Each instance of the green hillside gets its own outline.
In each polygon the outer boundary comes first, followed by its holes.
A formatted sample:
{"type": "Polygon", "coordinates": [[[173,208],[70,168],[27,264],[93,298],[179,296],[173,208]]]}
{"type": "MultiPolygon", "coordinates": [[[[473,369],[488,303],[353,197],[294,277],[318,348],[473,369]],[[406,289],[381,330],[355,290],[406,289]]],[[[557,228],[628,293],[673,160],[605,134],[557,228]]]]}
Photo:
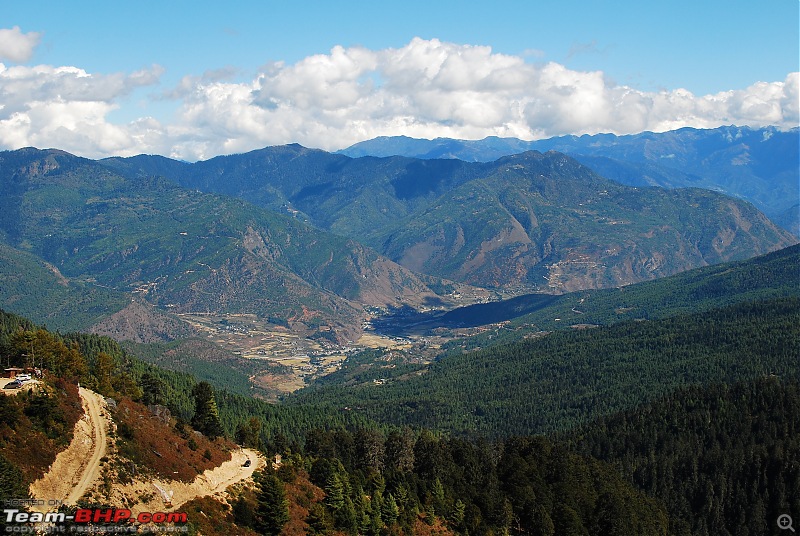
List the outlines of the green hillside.
{"type": "Polygon", "coordinates": [[[398,425],[416,425],[460,434],[498,436],[539,433],[570,428],[607,413],[632,408],[682,386],[744,380],[771,374],[797,376],[800,372],[800,298],[794,297],[742,303],[701,313],[678,315],[667,319],[623,322],[610,326],[583,330],[559,331],[507,345],[500,345],[464,354],[450,354],[424,369],[398,377],[385,370],[387,381],[304,389],[285,398],[290,405],[325,404],[340,408],[347,407],[370,418],[398,425]]]}
{"type": "Polygon", "coordinates": [[[565,436],[571,447],[582,453],[614,464],[632,483],[666,505],[670,519],[670,533],[678,534],[771,534],[776,520],[782,513],[800,517],[800,467],[797,462],[800,457],[800,384],[797,377],[771,376],[746,383],[680,389],[658,400],[621,414],[606,417],[565,436]]]}
{"type": "Polygon", "coordinates": [[[395,304],[398,299],[417,304],[436,296],[413,274],[349,239],[323,233],[295,219],[257,208],[241,200],[186,190],[164,180],[147,177],[127,179],[94,162],[59,152],[28,149],[0,154],[0,178],[3,188],[14,193],[0,199],[0,212],[15,217],[4,219],[0,234],[8,244],[40,257],[56,267],[66,278],[93,283],[119,291],[138,294],[151,303],[175,311],[250,312],[302,323],[311,329],[328,323],[344,335],[359,330],[362,304],[382,306],[395,304]]]}
{"type": "Polygon", "coordinates": [[[292,145],[221,157],[193,164],[168,165],[162,158],[107,159],[101,163],[132,179],[156,170],[185,187],[238,197],[365,244],[413,271],[483,287],[499,288],[516,293],[540,289],[549,292],[616,286],[672,274],[694,267],[750,257],[794,244],[798,239],[781,230],[747,203],[705,189],[666,190],[629,187],[600,177],[574,160],[559,153],[528,152],[487,163],[471,163],[454,160],[420,160],[400,157],[355,159],[292,145]]]}
{"type": "Polygon", "coordinates": [[[86,329],[99,320],[122,309],[131,300],[126,295],[89,283],[68,279],[59,273],[56,268],[30,253],[0,243],[0,303],[5,307],[40,324],[46,324],[52,329],[67,331],[86,329]]]}

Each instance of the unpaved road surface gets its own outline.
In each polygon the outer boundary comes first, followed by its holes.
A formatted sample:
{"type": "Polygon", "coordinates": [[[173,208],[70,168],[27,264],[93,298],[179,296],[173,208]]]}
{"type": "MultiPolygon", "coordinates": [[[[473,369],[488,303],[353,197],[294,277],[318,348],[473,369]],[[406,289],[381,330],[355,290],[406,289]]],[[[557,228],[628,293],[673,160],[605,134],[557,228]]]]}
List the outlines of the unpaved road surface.
{"type": "Polygon", "coordinates": [[[48,501],[58,500],[72,506],[84,495],[91,485],[100,475],[100,460],[106,454],[107,440],[107,419],[101,414],[106,402],[101,395],[81,387],[79,393],[82,399],[84,415],[76,424],[72,441],[67,449],[59,453],[48,471],[43,477],[31,484],[30,490],[32,498],[48,501]]]}
{"type": "MultiPolygon", "coordinates": [[[[30,490],[32,498],[44,500],[45,505],[31,507],[36,511],[46,512],[53,509],[51,501],[58,500],[73,506],[96,482],[101,475],[101,459],[106,455],[109,418],[105,413],[105,401],[101,395],[80,387],[79,392],[82,399],[85,414],[76,424],[72,441],[67,449],[59,453],[46,474],[40,479],[31,484],[30,490]]],[[[114,485],[115,499],[125,499],[124,504],[131,504],[149,494],[152,499],[130,506],[133,513],[155,508],[159,511],[174,509],[195,498],[224,492],[226,488],[240,481],[251,478],[254,472],[267,464],[262,454],[250,449],[237,449],[231,453],[231,459],[212,469],[207,470],[190,483],[170,480],[136,481],[129,485],[114,485]],[[250,465],[245,467],[246,460],[250,460],[250,465]]]]}
{"type": "Polygon", "coordinates": [[[152,486],[158,490],[162,500],[168,499],[173,510],[185,503],[196,498],[224,492],[226,488],[240,481],[250,478],[256,470],[263,468],[267,464],[262,454],[250,449],[239,449],[233,452],[230,460],[213,469],[206,470],[203,474],[197,476],[193,482],[189,483],[177,481],[154,481],[152,486]],[[244,467],[244,462],[249,459],[252,464],[248,467],[244,467]]]}

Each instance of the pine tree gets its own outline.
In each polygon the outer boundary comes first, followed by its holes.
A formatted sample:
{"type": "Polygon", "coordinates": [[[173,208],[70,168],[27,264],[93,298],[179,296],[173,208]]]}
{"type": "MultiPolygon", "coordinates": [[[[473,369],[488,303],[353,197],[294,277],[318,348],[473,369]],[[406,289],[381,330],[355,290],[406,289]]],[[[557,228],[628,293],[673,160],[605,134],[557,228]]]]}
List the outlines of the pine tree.
{"type": "MultiPolygon", "coordinates": [[[[0,500],[4,501],[12,499],[16,499],[27,498],[29,495],[27,486],[23,484],[23,475],[21,470],[9,461],[0,453],[0,500]]],[[[0,529],[4,530],[13,529],[13,525],[6,525],[5,518],[0,518],[0,529]]]]}
{"type": "Polygon", "coordinates": [[[338,473],[334,472],[329,476],[324,488],[326,495],[325,502],[328,507],[335,512],[338,512],[344,506],[345,496],[344,485],[338,473]]]}
{"type": "Polygon", "coordinates": [[[148,372],[146,372],[141,376],[140,383],[143,393],[142,402],[146,405],[165,405],[167,387],[164,381],[160,378],[148,372]]]}
{"type": "Polygon", "coordinates": [[[326,534],[333,530],[333,522],[325,508],[321,503],[313,503],[309,508],[309,513],[306,519],[309,534],[326,534]]]}
{"type": "Polygon", "coordinates": [[[111,381],[115,365],[112,357],[105,352],[101,352],[97,355],[92,371],[96,381],[96,388],[97,392],[105,396],[113,396],[114,390],[111,381]]]}
{"type": "Polygon", "coordinates": [[[256,519],[254,528],[260,534],[267,536],[276,536],[280,534],[284,526],[289,520],[288,502],[283,484],[274,474],[262,474],[257,478],[258,486],[256,499],[257,503],[255,515],[256,519]]]}
{"type": "Polygon", "coordinates": [[[393,495],[390,492],[385,499],[381,509],[382,520],[389,526],[395,524],[399,516],[400,511],[396,501],[393,495]]]}
{"type": "Polygon", "coordinates": [[[192,426],[203,434],[212,439],[222,435],[224,433],[220,419],[217,404],[215,399],[213,387],[207,382],[200,382],[194,388],[192,392],[195,400],[195,414],[192,420],[192,426]]]}

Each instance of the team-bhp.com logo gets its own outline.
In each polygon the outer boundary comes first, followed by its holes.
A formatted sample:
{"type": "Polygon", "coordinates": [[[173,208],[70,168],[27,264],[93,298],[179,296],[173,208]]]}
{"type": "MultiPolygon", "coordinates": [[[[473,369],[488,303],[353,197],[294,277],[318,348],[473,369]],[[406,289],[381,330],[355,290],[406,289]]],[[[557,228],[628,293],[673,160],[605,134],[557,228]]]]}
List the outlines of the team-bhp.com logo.
{"type": "MultiPolygon", "coordinates": [[[[62,512],[27,512],[16,509],[7,508],[3,510],[6,523],[18,525],[6,525],[6,532],[28,532],[18,529],[27,528],[26,524],[41,524],[53,526],[70,524],[69,532],[136,532],[145,525],[149,526],[152,532],[182,532],[187,529],[188,515],[184,512],[142,512],[135,515],[128,509],[95,509],[79,508],[73,514],[62,512]],[[138,523],[139,527],[133,526],[138,523]]],[[[64,532],[49,530],[45,532],[64,532]]]]}

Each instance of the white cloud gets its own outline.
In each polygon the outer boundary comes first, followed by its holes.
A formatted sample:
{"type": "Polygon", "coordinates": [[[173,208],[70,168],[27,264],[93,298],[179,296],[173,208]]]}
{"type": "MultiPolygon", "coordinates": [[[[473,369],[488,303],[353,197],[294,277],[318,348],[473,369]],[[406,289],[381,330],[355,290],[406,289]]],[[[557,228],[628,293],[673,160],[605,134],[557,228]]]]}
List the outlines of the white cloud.
{"type": "Polygon", "coordinates": [[[5,60],[20,63],[26,62],[31,58],[36,47],[39,43],[41,38],[40,34],[35,32],[23,33],[18,25],[10,29],[0,29],[0,60],[5,60]]]}
{"type": "Polygon", "coordinates": [[[156,83],[163,70],[158,66],[129,74],[93,75],[75,67],[21,66],[7,67],[0,63],[0,145],[7,148],[16,148],[22,146],[55,147],[89,156],[105,156],[111,154],[136,154],[138,148],[132,125],[116,125],[109,122],[106,117],[119,106],[114,102],[136,89],[156,83]]]}
{"type": "Polygon", "coordinates": [[[646,130],[661,131],[687,126],[706,128],[727,124],[790,127],[798,125],[799,74],[792,73],[782,82],[758,82],[748,87],[700,97],[680,88],[658,92],[645,92],[609,81],[602,72],[575,71],[556,63],[527,63],[523,57],[493,53],[490,47],[456,44],[416,38],[403,47],[375,51],[359,47],[336,47],[328,54],[313,55],[295,64],[271,63],[249,80],[236,81],[231,70],[211,71],[201,76],[185,76],[176,87],[157,98],[174,100],[178,109],[169,121],[144,118],[128,124],[113,124],[108,116],[133,89],[156,84],[162,71],[157,67],[139,73],[98,75],[73,67],[0,67],[0,147],[13,148],[25,145],[56,146],[88,156],[118,154],[157,153],[192,160],[271,145],[295,142],[332,151],[373,136],[403,134],[416,137],[447,137],[475,139],[493,135],[533,139],[564,134],[608,132],[623,134],[646,130]]]}

